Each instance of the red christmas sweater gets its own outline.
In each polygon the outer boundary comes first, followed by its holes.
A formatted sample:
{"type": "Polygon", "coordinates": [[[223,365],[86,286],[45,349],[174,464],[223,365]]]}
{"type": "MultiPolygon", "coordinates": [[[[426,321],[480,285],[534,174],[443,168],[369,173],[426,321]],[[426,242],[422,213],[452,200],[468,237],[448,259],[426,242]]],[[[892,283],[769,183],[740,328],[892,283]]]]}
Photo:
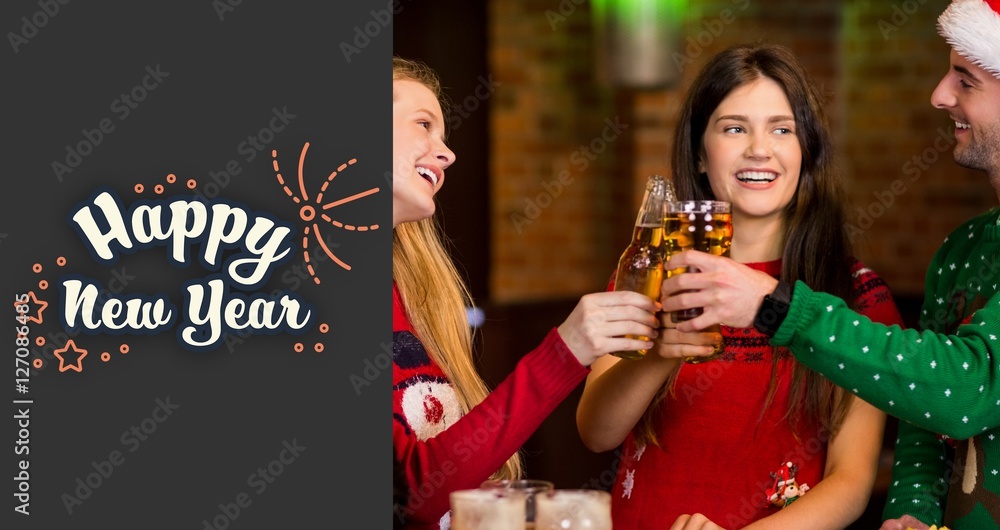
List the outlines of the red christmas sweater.
{"type": "Polygon", "coordinates": [[[400,466],[408,497],[407,506],[394,505],[396,522],[409,529],[448,528],[449,494],[456,490],[476,488],[500,468],[526,441],[542,422],[566,396],[584,380],[590,369],[579,364],[554,328],[550,331],[540,345],[521,359],[512,373],[494,389],[484,401],[463,416],[456,393],[440,368],[432,362],[408,319],[400,294],[393,285],[393,454],[400,466]]]}
{"type": "MultiPolygon", "coordinates": [[[[797,466],[796,482],[801,486],[813,486],[823,478],[828,438],[816,425],[801,425],[795,434],[786,418],[794,361],[787,349],[770,347],[768,338],[755,329],[722,327],[727,349],[719,360],[698,364],[684,364],[678,373],[674,395],[665,397],[655,422],[660,446],[638,446],[630,433],[624,443],[611,496],[614,530],[668,528],[681,513],[701,513],[720,526],[733,530],[775,513],[779,508],[769,507],[767,491],[775,482],[769,473],[777,473],[787,461],[797,466]],[[762,412],[770,384],[774,354],[778,356],[776,392],[770,405],[762,412]]],[[[901,319],[885,282],[858,262],[852,269],[859,312],[880,323],[901,325],[901,319]]],[[[782,263],[778,261],[746,265],[777,277],[782,263]]]]}

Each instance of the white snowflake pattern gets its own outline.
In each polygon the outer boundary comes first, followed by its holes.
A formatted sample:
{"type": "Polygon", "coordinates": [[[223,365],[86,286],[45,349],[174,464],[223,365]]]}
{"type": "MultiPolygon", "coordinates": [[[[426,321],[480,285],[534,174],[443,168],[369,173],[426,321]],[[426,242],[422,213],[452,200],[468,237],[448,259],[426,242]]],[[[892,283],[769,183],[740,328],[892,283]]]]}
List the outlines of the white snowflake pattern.
{"type": "Polygon", "coordinates": [[[626,476],[623,482],[623,491],[622,498],[626,498],[630,499],[634,486],[634,470],[626,471],[626,476]]]}
{"type": "Polygon", "coordinates": [[[834,336],[830,336],[829,340],[830,342],[834,342],[836,339],[836,337],[834,336]]]}
{"type": "Polygon", "coordinates": [[[968,362],[964,362],[962,366],[963,366],[963,369],[968,370],[969,366],[969,364],[968,362]]]}
{"type": "Polygon", "coordinates": [[[903,361],[904,357],[902,354],[898,354],[897,357],[898,361],[903,361]]]}
{"type": "Polygon", "coordinates": [[[828,312],[832,312],[834,306],[830,305],[826,307],[826,309],[828,312]]]}
{"type": "Polygon", "coordinates": [[[909,386],[909,388],[912,390],[910,391],[915,390],[916,385],[914,384],[916,383],[911,383],[909,386]]]}
{"type": "Polygon", "coordinates": [[[889,400],[891,401],[888,402],[890,406],[894,406],[894,401],[889,400]]]}
{"type": "Polygon", "coordinates": [[[880,376],[879,374],[875,374],[873,377],[873,379],[877,381],[880,380],[880,376]]]}
{"type": "Polygon", "coordinates": [[[931,414],[929,412],[925,412],[925,416],[928,420],[929,419],[931,418],[931,414]]]}
{"type": "MultiPolygon", "coordinates": [[[[843,363],[841,363],[838,365],[841,370],[845,369],[845,364],[843,363]]],[[[1000,401],[998,401],[998,405],[1000,405],[1000,401]]]]}
{"type": "Polygon", "coordinates": [[[862,349],[863,354],[864,353],[868,353],[869,352],[869,348],[868,346],[864,346],[862,349]]]}
{"type": "Polygon", "coordinates": [[[856,321],[853,321],[853,325],[856,326],[860,325],[858,320],[854,320],[856,321]]]}
{"type": "Polygon", "coordinates": [[[936,361],[931,360],[930,367],[933,369],[935,369],[937,365],[936,361]]]}
{"type": "Polygon", "coordinates": [[[633,458],[637,463],[641,458],[641,457],[646,449],[646,445],[644,444],[642,445],[637,445],[636,450],[633,458]]]}
{"type": "Polygon", "coordinates": [[[951,393],[951,391],[950,389],[946,389],[944,392],[944,393],[946,397],[950,397],[951,393]]]}
{"type": "Polygon", "coordinates": [[[963,423],[968,423],[968,421],[969,421],[967,416],[964,416],[962,419],[963,423]]]}
{"type": "Polygon", "coordinates": [[[990,441],[991,439],[991,441],[995,439],[995,435],[992,434],[988,437],[990,441]]]}

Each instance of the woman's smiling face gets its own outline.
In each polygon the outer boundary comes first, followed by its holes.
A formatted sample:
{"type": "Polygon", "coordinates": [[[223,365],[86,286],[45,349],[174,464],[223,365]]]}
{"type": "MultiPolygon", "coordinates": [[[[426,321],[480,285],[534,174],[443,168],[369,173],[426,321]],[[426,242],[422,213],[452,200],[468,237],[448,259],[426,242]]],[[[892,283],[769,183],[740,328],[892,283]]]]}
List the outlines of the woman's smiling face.
{"type": "Polygon", "coordinates": [[[402,79],[393,81],[393,227],[404,222],[417,221],[431,217],[435,212],[434,194],[443,186],[445,169],[455,161],[455,155],[444,143],[445,128],[442,109],[437,98],[431,90],[417,81],[402,79]]]}

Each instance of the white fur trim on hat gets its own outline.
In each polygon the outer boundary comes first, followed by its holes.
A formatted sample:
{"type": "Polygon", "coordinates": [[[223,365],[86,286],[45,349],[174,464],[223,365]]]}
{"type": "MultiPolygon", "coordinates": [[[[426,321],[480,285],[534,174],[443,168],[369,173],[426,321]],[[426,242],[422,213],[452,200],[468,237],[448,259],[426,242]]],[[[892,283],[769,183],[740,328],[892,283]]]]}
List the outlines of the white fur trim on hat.
{"type": "Polygon", "coordinates": [[[938,31],[954,49],[958,53],[995,77],[1000,78],[1000,0],[954,0],[938,19],[938,31]]]}

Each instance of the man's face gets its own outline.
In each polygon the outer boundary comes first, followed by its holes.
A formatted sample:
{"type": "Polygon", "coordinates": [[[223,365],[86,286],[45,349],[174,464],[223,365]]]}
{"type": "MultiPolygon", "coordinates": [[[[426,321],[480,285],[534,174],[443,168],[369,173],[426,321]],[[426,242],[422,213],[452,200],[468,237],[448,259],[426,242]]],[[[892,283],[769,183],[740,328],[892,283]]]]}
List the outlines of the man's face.
{"type": "Polygon", "coordinates": [[[935,107],[947,111],[955,123],[956,145],[953,152],[955,161],[965,167],[984,171],[991,175],[1000,176],[1000,80],[952,50],[950,58],[951,66],[932,93],[931,102],[935,107]]]}

